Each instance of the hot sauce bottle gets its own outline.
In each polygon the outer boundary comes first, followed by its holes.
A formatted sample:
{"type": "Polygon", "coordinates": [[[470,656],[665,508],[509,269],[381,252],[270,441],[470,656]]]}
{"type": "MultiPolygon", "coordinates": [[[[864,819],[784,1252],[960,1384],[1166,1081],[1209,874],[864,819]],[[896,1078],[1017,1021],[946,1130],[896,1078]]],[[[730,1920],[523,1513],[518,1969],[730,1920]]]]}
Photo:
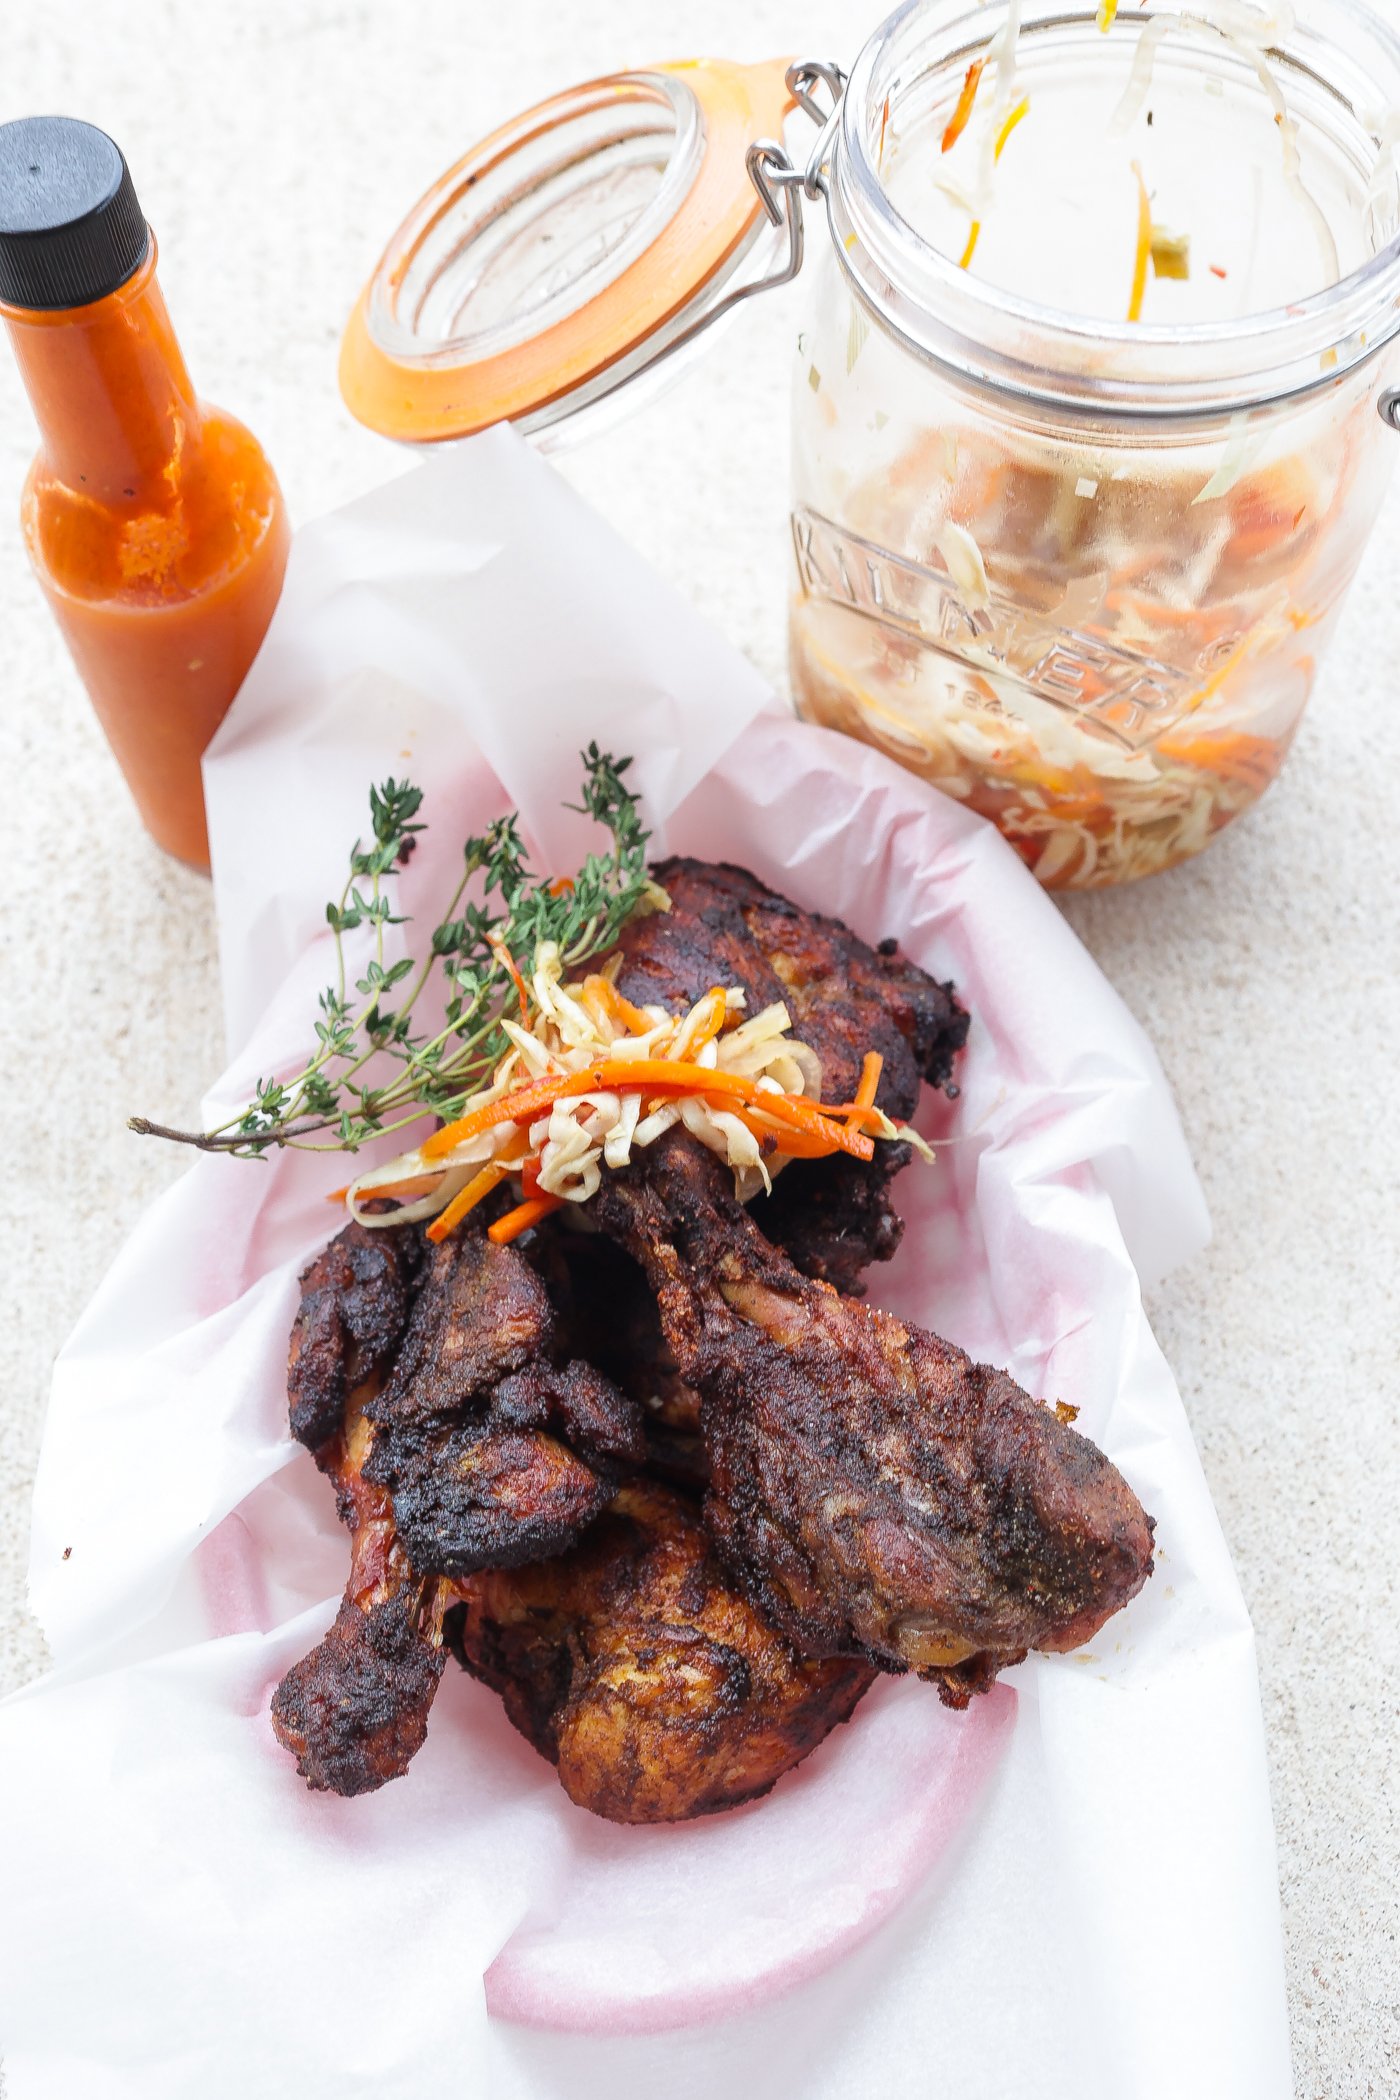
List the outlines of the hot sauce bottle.
{"type": "Polygon", "coordinates": [[[35,118],[0,125],[0,307],[40,429],[41,443],[22,496],[22,527],[32,563],[149,832],[168,853],[203,869],[210,865],[199,760],[258,651],[280,593],[290,541],[282,492],[260,445],[238,421],[196,397],[156,279],[156,246],[118,146],[96,127],[67,118],[35,118]]]}

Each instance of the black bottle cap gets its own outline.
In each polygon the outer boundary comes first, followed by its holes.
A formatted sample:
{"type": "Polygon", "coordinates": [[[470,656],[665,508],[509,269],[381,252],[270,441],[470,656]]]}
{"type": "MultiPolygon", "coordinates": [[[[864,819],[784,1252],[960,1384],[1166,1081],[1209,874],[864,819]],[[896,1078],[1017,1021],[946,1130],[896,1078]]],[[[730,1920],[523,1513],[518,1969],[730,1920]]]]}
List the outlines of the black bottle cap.
{"type": "Polygon", "coordinates": [[[0,126],[0,301],[23,309],[56,310],[81,306],[108,295],[128,279],[144,260],[151,240],[123,155],[108,135],[88,123],[65,117],[23,118],[0,126]]]}

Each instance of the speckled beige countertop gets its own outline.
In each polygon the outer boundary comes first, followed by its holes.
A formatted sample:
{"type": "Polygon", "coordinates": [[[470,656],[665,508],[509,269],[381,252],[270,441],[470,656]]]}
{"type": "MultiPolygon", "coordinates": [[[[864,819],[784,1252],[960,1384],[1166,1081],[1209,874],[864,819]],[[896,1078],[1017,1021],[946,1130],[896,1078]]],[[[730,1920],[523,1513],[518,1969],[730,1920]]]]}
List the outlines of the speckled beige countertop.
{"type": "MultiPolygon", "coordinates": [[[[1263,806],[1194,864],[1137,889],[1072,901],[1070,919],[1154,1038],[1176,1090],[1215,1221],[1213,1246],[1157,1294],[1151,1313],[1180,1383],[1257,1629],[1277,1824],[1298,2094],[1328,2100],[1400,2092],[1400,1836],[1397,1832],[1395,1642],[1400,1615],[1397,1414],[1400,957],[1399,491],[1394,492],[1288,771],[1263,806]]],[[[878,0],[696,0],[661,14],[628,0],[465,8],[429,0],[244,0],[240,7],[146,0],[49,0],[7,21],[0,117],[59,109],[96,120],[122,141],[161,245],[163,284],[200,389],[251,422],[273,455],[296,518],[308,518],[397,470],[402,457],[352,424],[335,391],[342,321],[382,239],[416,193],[478,133],[534,95],[624,63],[704,51],[753,58],[798,48],[848,59],[879,14],[878,0]]],[[[222,1055],[210,891],[148,845],[25,566],[13,512],[34,434],[10,361],[0,361],[0,612],[6,647],[0,766],[4,787],[6,996],[0,1005],[9,1175],[0,1410],[0,1691],[43,1669],[44,1645],[23,1604],[28,1501],[52,1357],[130,1224],[181,1162],[126,1135],[123,1117],[137,1108],[187,1120],[222,1055]]],[[[566,463],[570,478],[778,682],[782,682],[788,362],[801,290],[756,306],[677,389],[566,463]]]]}

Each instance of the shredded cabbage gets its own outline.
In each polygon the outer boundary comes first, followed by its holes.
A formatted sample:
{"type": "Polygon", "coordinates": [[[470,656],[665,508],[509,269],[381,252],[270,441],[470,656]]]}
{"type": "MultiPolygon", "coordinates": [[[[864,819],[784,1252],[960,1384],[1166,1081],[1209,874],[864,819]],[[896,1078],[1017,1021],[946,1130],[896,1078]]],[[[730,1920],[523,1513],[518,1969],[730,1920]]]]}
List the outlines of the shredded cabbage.
{"type": "Polygon", "coordinates": [[[1232,491],[1255,461],[1263,447],[1267,433],[1262,425],[1251,430],[1247,414],[1238,413],[1230,419],[1225,446],[1219,463],[1207,482],[1192,499],[1193,507],[1220,499],[1232,491]]]}
{"type": "Polygon", "coordinates": [[[984,610],[991,602],[986,566],[978,543],[967,528],[951,520],[946,520],[938,529],[936,544],[962,601],[972,611],[984,610]]]}

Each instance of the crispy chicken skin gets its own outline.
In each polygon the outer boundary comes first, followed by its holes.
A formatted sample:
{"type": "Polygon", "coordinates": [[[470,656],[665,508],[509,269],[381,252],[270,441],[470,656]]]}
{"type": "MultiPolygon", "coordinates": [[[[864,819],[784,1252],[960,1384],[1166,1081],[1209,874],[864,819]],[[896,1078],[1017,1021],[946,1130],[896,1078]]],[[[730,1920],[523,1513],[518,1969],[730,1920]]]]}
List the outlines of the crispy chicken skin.
{"type": "Polygon", "coordinates": [[[867,1163],[840,1152],[824,1160],[791,1162],[774,1180],[771,1195],[760,1195],[749,1207],[765,1236],[782,1248],[804,1273],[852,1297],[864,1297],[867,1287],[866,1271],[871,1264],[892,1259],[903,1238],[904,1221],[895,1208],[889,1185],[912,1159],[912,1147],[902,1142],[880,1142],[874,1161],[867,1163]]]}
{"type": "Polygon", "coordinates": [[[355,1412],[338,1468],[327,1463],[325,1470],[337,1473],[343,1514],[352,1531],[352,1571],[334,1623],[321,1643],[287,1672],[273,1696],[272,1719],[275,1734],[296,1759],[298,1771],[312,1789],[358,1796],[402,1775],[425,1739],[430,1708],[442,1673],[439,1584],[432,1578],[416,1578],[396,1541],[388,1496],[364,1482],[356,1464],[355,1445],[368,1445],[367,1423],[355,1412]]]}
{"type": "Polygon", "coordinates": [[[322,1252],[301,1276],[301,1294],[289,1349],[288,1386],[290,1424],[294,1436],[313,1452],[339,1432],[349,1392],[382,1374],[394,1359],[406,1325],[421,1260],[422,1242],[416,1231],[373,1229],[351,1222],[322,1252]]]}
{"type": "Polygon", "coordinates": [[[708,1475],[700,1429],[700,1396],[682,1379],[661,1329],[660,1316],[644,1271],[617,1242],[600,1233],[576,1228],[566,1212],[530,1236],[526,1255],[545,1283],[571,1353],[581,1356],[612,1380],[639,1407],[644,1427],[646,1472],[690,1488],[702,1490],[708,1475]]]}
{"type": "MultiPolygon", "coordinates": [[[[871,949],[838,920],[803,911],[740,868],[677,858],[660,863],[653,872],[671,899],[671,911],[633,920],[622,932],[619,989],[634,1002],[682,1010],[715,985],[744,987],[750,1015],[781,999],[792,1015],[793,1035],[813,1048],[822,1064],[824,1098],[834,1102],[852,1098],[867,1051],[877,1051],[883,1061],[877,1101],[898,1122],[914,1115],[921,1081],[947,1086],[970,1024],[953,991],[901,955],[893,940],[871,949]]],[[[800,1269],[853,1295],[863,1292],[862,1272],[873,1261],[891,1258],[903,1229],[890,1198],[889,1184],[911,1157],[905,1145],[883,1145],[870,1166],[844,1156],[789,1165],[754,1213],[768,1236],[785,1247],[800,1269]]]]}
{"type": "Polygon", "coordinates": [[[457,1587],[464,1606],[447,1618],[447,1638],[469,1670],[501,1695],[512,1723],[557,1769],[570,1799],[599,1815],[621,1823],[675,1822],[717,1812],[764,1793],[850,1713],[875,1674],[862,1662],[805,1660],[755,1612],[727,1580],[691,1505],[672,1489],[639,1479],[627,1482],[582,1543],[556,1559],[514,1571],[476,1575],[457,1587]]]}
{"type": "Polygon", "coordinates": [[[293,1428],[336,1487],[339,1514],[352,1535],[351,1573],[337,1617],[327,1637],[286,1675],[273,1698],[273,1727],[311,1787],[358,1795],[400,1775],[421,1745],[442,1667],[443,1578],[484,1565],[508,1566],[567,1546],[610,1500],[620,1463],[635,1463],[644,1451],[640,1413],[587,1364],[553,1362],[554,1319],[542,1285],[518,1254],[471,1232],[432,1252],[413,1228],[367,1228],[351,1223],[306,1271],[289,1353],[289,1401],[293,1428]]]}
{"type": "Polygon", "coordinates": [[[420,1262],[419,1235],[407,1228],[372,1231],[352,1223],[306,1270],[289,1352],[289,1402],[293,1433],[314,1449],[317,1464],[336,1487],[338,1511],[351,1536],[351,1571],[336,1619],[324,1640],[286,1673],[272,1700],[272,1726],[310,1787],[351,1796],[372,1790],[403,1773],[425,1738],[428,1715],[443,1668],[437,1583],[414,1575],[397,1537],[390,1497],[363,1477],[374,1434],[366,1414],[402,1335],[420,1262]]]}
{"type": "Polygon", "coordinates": [[[367,1411],[376,1431],[365,1478],[390,1491],[400,1541],[412,1565],[421,1572],[457,1576],[485,1567],[509,1567],[558,1552],[574,1540],[612,1498],[619,1463],[636,1464],[645,1453],[640,1411],[605,1378],[583,1361],[555,1362],[556,1322],[547,1291],[523,1256],[468,1229],[431,1251],[393,1372],[367,1411]]]}
{"type": "Polygon", "coordinates": [[[702,1394],[702,1429],[712,1477],[705,1519],[726,1561],[754,1603],[807,1655],[863,1654],[891,1669],[913,1669],[936,1684],[945,1703],[958,1707],[1029,1650],[1078,1647],[1137,1592],[1152,1569],[1151,1525],[1126,1482],[1096,1448],[999,1372],[973,1364],[960,1349],[802,1275],[734,1200],[725,1168],[684,1134],[672,1132],[630,1169],[606,1177],[593,1206],[598,1220],[645,1266],[680,1373],[702,1394]]]}

